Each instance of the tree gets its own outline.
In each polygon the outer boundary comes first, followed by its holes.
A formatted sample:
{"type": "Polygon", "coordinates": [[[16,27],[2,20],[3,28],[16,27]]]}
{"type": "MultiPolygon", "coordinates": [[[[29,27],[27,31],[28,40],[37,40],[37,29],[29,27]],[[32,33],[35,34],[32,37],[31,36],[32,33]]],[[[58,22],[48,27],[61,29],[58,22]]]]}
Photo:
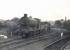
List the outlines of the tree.
{"type": "Polygon", "coordinates": [[[70,30],[70,20],[68,20],[63,23],[63,28],[69,30],[70,30]]]}
{"type": "Polygon", "coordinates": [[[0,23],[0,29],[7,27],[6,26],[6,24],[1,22],[0,23]]]}
{"type": "Polygon", "coordinates": [[[16,22],[16,24],[19,20],[19,18],[15,17],[10,21],[16,22]]]}
{"type": "Polygon", "coordinates": [[[61,27],[62,25],[61,21],[60,20],[56,20],[58,21],[55,21],[55,25],[58,27],[61,27]]]}

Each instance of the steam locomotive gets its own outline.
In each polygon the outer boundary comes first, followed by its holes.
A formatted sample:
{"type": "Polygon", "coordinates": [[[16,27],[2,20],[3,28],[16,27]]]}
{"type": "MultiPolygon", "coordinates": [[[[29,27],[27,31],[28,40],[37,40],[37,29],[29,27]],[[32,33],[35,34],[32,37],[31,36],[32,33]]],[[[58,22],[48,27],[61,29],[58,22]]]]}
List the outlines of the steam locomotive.
{"type": "Polygon", "coordinates": [[[19,27],[16,29],[14,30],[13,28],[13,31],[9,31],[12,33],[12,36],[19,36],[23,38],[27,38],[33,36],[41,34],[41,33],[44,29],[44,32],[46,27],[45,28],[46,25],[45,24],[41,24],[40,19],[35,18],[27,17],[27,14],[24,14],[24,18],[23,16],[19,21],[19,27]]]}
{"type": "Polygon", "coordinates": [[[19,26],[16,30],[15,28],[11,30],[14,30],[9,32],[13,33],[12,34],[12,36],[19,36],[23,38],[31,37],[32,36],[40,34],[41,30],[45,29],[43,28],[41,28],[41,23],[39,19],[35,18],[27,17],[27,14],[24,14],[24,18],[23,16],[19,21],[19,26]]]}

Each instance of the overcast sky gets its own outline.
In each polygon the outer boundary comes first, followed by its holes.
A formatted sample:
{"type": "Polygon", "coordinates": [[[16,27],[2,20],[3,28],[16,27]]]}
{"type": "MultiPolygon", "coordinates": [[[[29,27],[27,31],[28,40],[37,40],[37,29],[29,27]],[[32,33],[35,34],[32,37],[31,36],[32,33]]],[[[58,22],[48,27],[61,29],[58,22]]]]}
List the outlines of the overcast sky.
{"type": "Polygon", "coordinates": [[[64,19],[65,16],[67,16],[67,18],[70,18],[70,0],[0,0],[0,19],[5,19],[5,20],[7,19],[11,19],[15,17],[19,17],[19,18],[23,16],[25,12],[26,13],[28,14],[29,17],[30,15],[34,18],[39,18],[43,20],[53,20],[60,19],[64,19]]]}

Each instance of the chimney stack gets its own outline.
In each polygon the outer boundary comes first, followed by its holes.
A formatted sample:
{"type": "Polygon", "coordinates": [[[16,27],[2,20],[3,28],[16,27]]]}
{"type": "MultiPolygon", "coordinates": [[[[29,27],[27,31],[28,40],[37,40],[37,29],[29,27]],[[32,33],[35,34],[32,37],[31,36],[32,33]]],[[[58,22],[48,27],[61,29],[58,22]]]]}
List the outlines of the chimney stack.
{"type": "Polygon", "coordinates": [[[24,14],[24,17],[27,17],[27,14],[24,14]]]}

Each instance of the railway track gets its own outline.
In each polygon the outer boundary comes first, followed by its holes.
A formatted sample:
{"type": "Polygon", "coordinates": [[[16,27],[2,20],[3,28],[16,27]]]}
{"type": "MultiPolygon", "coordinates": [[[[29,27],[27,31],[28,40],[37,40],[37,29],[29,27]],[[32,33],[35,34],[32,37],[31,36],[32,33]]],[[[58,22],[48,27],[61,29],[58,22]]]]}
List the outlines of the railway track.
{"type": "Polygon", "coordinates": [[[21,37],[16,38],[18,37],[13,37],[15,38],[11,38],[5,39],[1,41],[0,40],[0,44],[7,43],[12,41],[21,39],[21,37]]]}
{"type": "Polygon", "coordinates": [[[3,48],[5,48],[5,50],[14,50],[12,49],[16,48],[30,44],[35,42],[38,41],[44,40],[49,38],[58,37],[58,33],[56,31],[54,32],[49,34],[45,34],[37,35],[36,36],[25,39],[18,38],[17,40],[16,38],[2,42],[0,42],[1,45],[0,46],[1,50],[3,48]],[[55,35],[54,36],[54,34],[55,34],[55,35]]]}
{"type": "Polygon", "coordinates": [[[47,38],[46,35],[43,39],[43,36],[38,37],[40,36],[37,37],[25,39],[22,39],[13,41],[6,43],[2,44],[0,47],[1,48],[6,47],[10,48],[7,50],[12,49],[18,47],[22,45],[26,45],[30,43],[35,42],[39,40],[46,39],[47,38]],[[35,39],[36,39],[36,40],[35,41],[35,39]]]}
{"type": "Polygon", "coordinates": [[[39,40],[46,39],[48,37],[42,38],[42,35],[40,38],[38,37],[27,39],[22,39],[24,40],[20,39],[22,40],[18,40],[7,43],[1,45],[0,48],[5,48],[3,47],[7,48],[9,48],[5,50],[9,50],[20,46],[29,44],[33,42],[35,42],[39,40]],[[35,41],[35,39],[36,39],[36,40],[35,41]]]}
{"type": "Polygon", "coordinates": [[[67,37],[67,38],[60,40],[59,41],[54,43],[51,45],[43,49],[44,50],[62,50],[64,49],[60,49],[70,40],[70,37],[67,37]]]}
{"type": "MultiPolygon", "coordinates": [[[[19,39],[21,38],[14,40],[16,39],[8,41],[1,43],[3,42],[0,42],[1,46],[0,44],[0,48],[8,48],[5,50],[8,50],[19,47],[20,46],[24,45],[24,46],[31,43],[42,40],[46,39],[50,36],[46,35],[42,35],[34,37],[33,37],[26,39],[19,39]]],[[[55,35],[53,34],[49,35],[53,37],[55,35]]]]}

